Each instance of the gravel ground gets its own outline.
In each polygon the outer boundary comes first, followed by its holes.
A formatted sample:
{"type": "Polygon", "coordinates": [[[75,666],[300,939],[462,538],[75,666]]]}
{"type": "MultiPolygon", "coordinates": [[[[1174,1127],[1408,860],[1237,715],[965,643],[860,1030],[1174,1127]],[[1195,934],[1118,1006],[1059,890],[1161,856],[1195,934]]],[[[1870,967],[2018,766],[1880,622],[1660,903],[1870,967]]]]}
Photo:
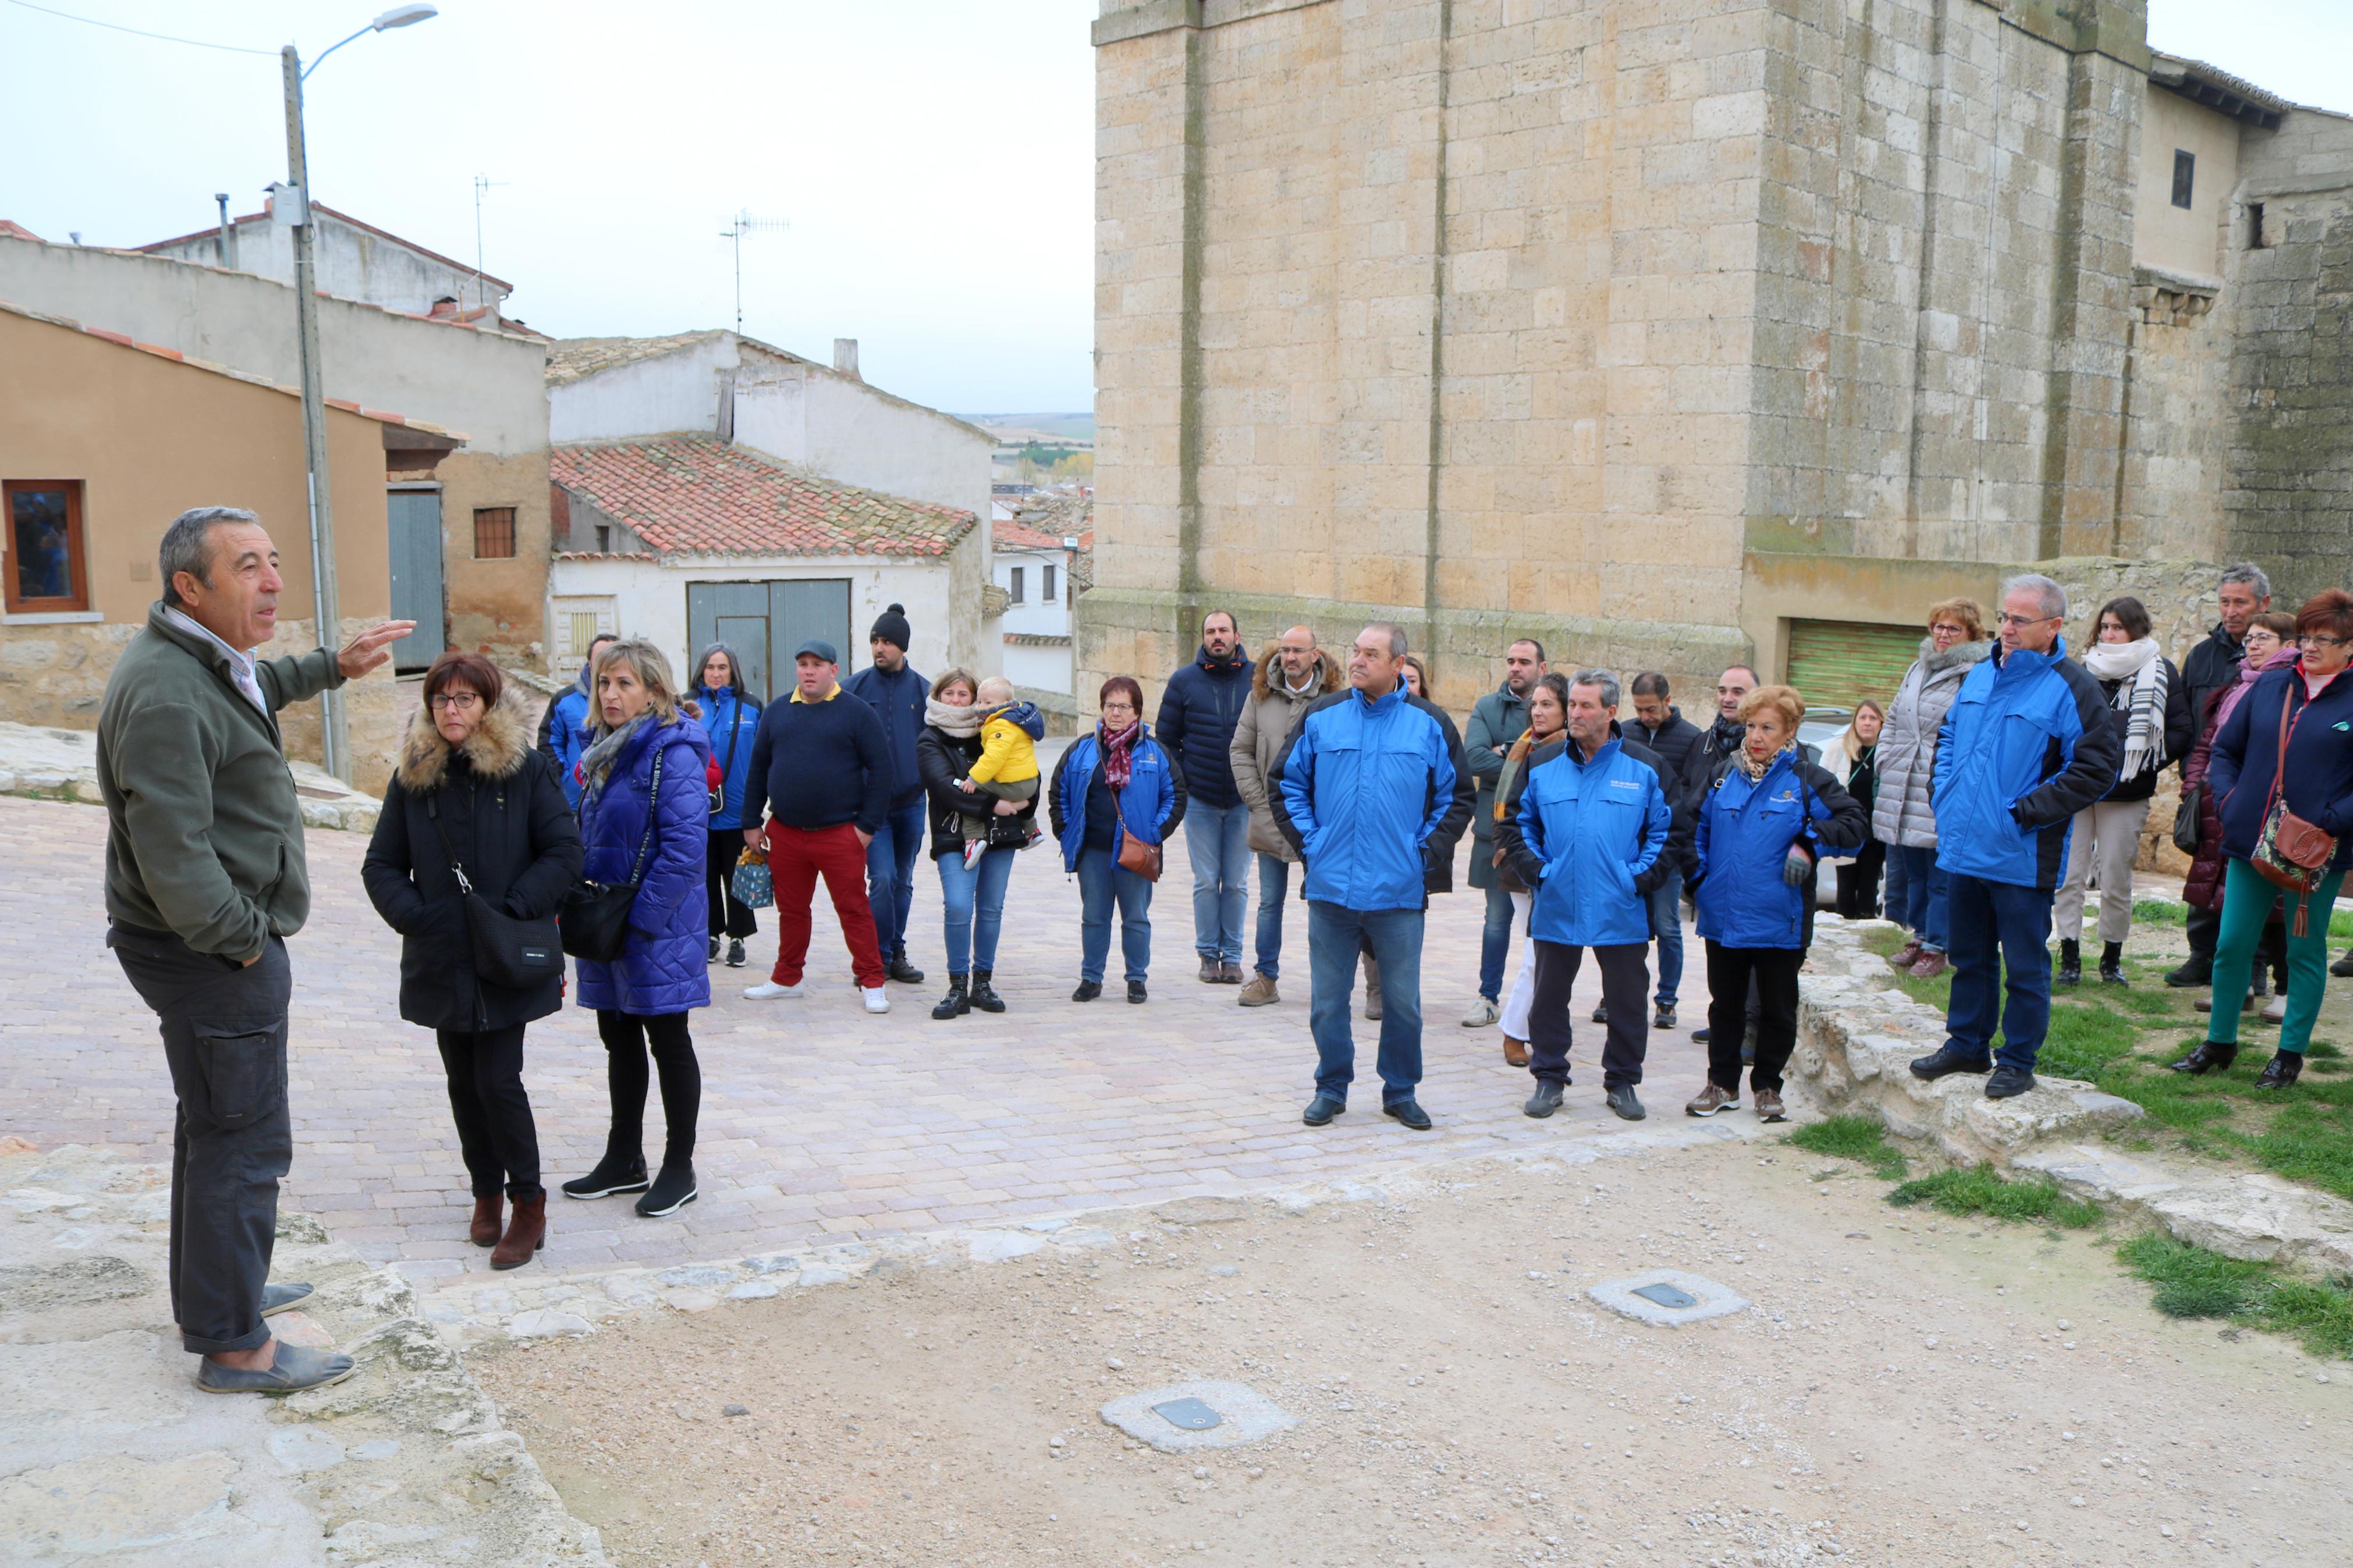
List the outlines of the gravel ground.
{"type": "Polygon", "coordinates": [[[470,1359],[567,1501],[631,1568],[765,1563],[1701,1564],[2343,1563],[2353,1372],[2312,1361],[2289,1342],[2160,1319],[2112,1258],[2114,1237],[2054,1235],[1890,1209],[1883,1184],[1848,1166],[1773,1143],[1720,1145],[1577,1166],[1483,1160],[1434,1168],[1383,1196],[1301,1209],[1205,1200],[1120,1215],[1117,1247],[1082,1258],[920,1268],[698,1312],[628,1319],[587,1339],[507,1346],[470,1359]],[[1248,1382],[1299,1418],[1292,1431],[1221,1455],[1174,1457],[1135,1446],[1096,1415],[1109,1398],[1195,1377],[1248,1382]],[[1678,1330],[1641,1327],[1598,1309],[1583,1292],[1596,1281],[1667,1265],[1724,1281],[1754,1303],[1746,1312],[1678,1330]]]}

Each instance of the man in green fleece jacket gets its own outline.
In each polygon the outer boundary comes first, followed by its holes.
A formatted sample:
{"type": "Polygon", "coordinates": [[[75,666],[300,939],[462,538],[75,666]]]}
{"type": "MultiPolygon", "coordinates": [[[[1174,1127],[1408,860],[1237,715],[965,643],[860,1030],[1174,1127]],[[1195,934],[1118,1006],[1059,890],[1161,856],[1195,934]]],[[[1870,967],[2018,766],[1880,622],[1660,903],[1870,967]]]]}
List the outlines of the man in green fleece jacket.
{"type": "Polygon", "coordinates": [[[109,816],[105,892],[111,947],[140,995],[156,1013],[177,1100],[171,1215],[170,1289],[185,1350],[203,1356],[196,1383],[206,1391],[285,1393],[348,1377],[351,1358],[276,1342],[262,1320],[310,1295],[308,1284],[268,1285],[280,1180],[290,1166],[290,1122],[285,1090],[290,972],[283,941],[302,927],[310,906],[301,819],[275,714],[381,666],[414,622],[382,623],[341,649],[260,662],[248,651],[272,636],[281,584],[275,547],[250,510],[206,507],[185,512],[167,528],[158,554],[164,595],[111,671],[100,718],[97,770],[109,816]]]}

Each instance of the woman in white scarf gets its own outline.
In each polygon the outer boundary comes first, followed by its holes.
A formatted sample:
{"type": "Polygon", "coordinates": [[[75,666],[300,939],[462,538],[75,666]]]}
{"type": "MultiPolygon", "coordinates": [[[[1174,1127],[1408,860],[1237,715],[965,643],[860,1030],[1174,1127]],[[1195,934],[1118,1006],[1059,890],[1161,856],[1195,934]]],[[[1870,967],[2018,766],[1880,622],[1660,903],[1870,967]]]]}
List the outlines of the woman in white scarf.
{"type": "Polygon", "coordinates": [[[2102,897],[2098,932],[2103,945],[2098,974],[2103,984],[2127,984],[2121,964],[2123,946],[2130,932],[2132,879],[2150,801],[2162,768],[2187,753],[2196,736],[2188,692],[2176,668],[2159,650],[2147,610],[2138,599],[2123,595],[2103,605],[2097,616],[2095,640],[2083,651],[2084,663],[2108,698],[2111,716],[2124,744],[2116,783],[2105,798],[2079,813],[2071,826],[2066,876],[2056,896],[2052,920],[2062,943],[2057,984],[2080,984],[2084,894],[2095,871],[2102,897]]]}

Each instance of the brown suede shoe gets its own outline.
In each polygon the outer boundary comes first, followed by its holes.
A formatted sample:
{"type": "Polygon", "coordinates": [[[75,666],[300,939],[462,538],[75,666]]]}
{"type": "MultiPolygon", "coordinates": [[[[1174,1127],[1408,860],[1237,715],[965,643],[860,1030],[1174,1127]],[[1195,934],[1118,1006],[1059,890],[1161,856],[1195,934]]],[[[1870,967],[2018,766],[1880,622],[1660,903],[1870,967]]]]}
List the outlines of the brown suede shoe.
{"type": "Polygon", "coordinates": [[[1913,938],[1888,960],[1894,967],[1900,970],[1907,970],[1918,962],[1925,954],[1925,949],[1918,938],[1913,938]]]}
{"type": "Polygon", "coordinates": [[[514,1268],[530,1260],[543,1245],[546,1226],[545,1219],[546,1194],[543,1191],[533,1196],[515,1199],[510,1226],[491,1256],[491,1268],[501,1270],[514,1268]]]}
{"type": "Polygon", "coordinates": [[[1686,1114],[1694,1117],[1709,1117],[1724,1110],[1738,1109],[1739,1094],[1711,1082],[1704,1087],[1700,1094],[1686,1103],[1686,1114]]]}
{"type": "Polygon", "coordinates": [[[1527,1042],[1505,1035],[1503,1039],[1504,1058],[1508,1066],[1524,1068],[1528,1063],[1527,1042]]]}
{"type": "Polygon", "coordinates": [[[1927,952],[1910,968],[1909,973],[1913,977],[1922,979],[1932,979],[1947,972],[1950,966],[1947,954],[1937,952],[1927,952]]]}
{"type": "Polygon", "coordinates": [[[484,1247],[492,1247],[501,1239],[501,1195],[476,1196],[470,1228],[470,1238],[474,1245],[484,1247]]]}

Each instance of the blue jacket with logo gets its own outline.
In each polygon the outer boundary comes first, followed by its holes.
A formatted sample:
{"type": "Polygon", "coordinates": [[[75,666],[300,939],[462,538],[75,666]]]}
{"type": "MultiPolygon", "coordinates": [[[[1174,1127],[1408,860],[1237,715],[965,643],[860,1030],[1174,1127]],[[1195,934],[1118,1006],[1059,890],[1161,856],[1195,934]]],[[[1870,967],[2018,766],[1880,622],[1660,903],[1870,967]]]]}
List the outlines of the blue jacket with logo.
{"type": "MultiPolygon", "coordinates": [[[[1160,844],[1182,819],[1187,786],[1167,753],[1145,726],[1133,747],[1130,784],[1117,795],[1111,850],[1115,859],[1124,837],[1120,824],[1141,843],[1160,844]]],[[[1089,787],[1103,761],[1100,735],[1091,731],[1070,745],[1055,771],[1049,795],[1049,822],[1064,853],[1066,870],[1074,871],[1086,839],[1089,787]]]]}
{"type": "Polygon", "coordinates": [[[2278,767],[2282,710],[2285,704],[2290,729],[2284,799],[2288,809],[2338,838],[2330,868],[2340,870],[2353,865],[2353,676],[2341,671],[2309,700],[2300,667],[2267,671],[2241,699],[2213,740],[2206,777],[2222,827],[2222,852],[2231,858],[2251,859],[2259,841],[2278,767]]]}
{"type": "Polygon", "coordinates": [[[1814,879],[1791,887],[1783,879],[1789,847],[1801,843],[1810,856],[1859,849],[1868,838],[1870,818],[1832,774],[1790,748],[1775,760],[1760,779],[1752,782],[1739,766],[1726,767],[1699,801],[1695,847],[1700,876],[1695,897],[1697,934],[1732,948],[1798,949],[1809,945],[1814,879]]]}
{"type": "Polygon", "coordinates": [[[2122,746],[2098,683],[2078,662],[2068,659],[2063,637],[2046,654],[2000,647],[1967,675],[1940,727],[1931,793],[1940,867],[1947,872],[2046,890],[2055,888],[2066,865],[2069,828],[2075,814],[2103,798],[2116,783],[2122,746]]]}
{"type": "Polygon", "coordinates": [[[1469,821],[1476,791],[1455,726],[1444,711],[1423,699],[1410,697],[1400,685],[1375,700],[1347,687],[1303,709],[1270,774],[1269,800],[1275,824],[1303,861],[1303,897],[1361,911],[1425,908],[1427,893],[1451,890],[1454,848],[1469,821]]]}
{"type": "Polygon", "coordinates": [[[1529,930],[1535,939],[1560,944],[1596,947],[1647,943],[1651,936],[1647,898],[1657,879],[1653,868],[1673,864],[1665,853],[1673,816],[1656,763],[1631,754],[1621,739],[1612,737],[1588,761],[1574,743],[1546,750],[1553,754],[1539,763],[1535,756],[1514,781],[1493,837],[1517,877],[1534,891],[1529,930]]]}
{"type": "Polygon", "coordinates": [[[746,782],[749,778],[763,706],[732,686],[715,692],[701,688],[692,695],[703,710],[702,721],[710,742],[711,756],[724,768],[723,809],[708,817],[710,829],[742,828],[746,782]]]}

